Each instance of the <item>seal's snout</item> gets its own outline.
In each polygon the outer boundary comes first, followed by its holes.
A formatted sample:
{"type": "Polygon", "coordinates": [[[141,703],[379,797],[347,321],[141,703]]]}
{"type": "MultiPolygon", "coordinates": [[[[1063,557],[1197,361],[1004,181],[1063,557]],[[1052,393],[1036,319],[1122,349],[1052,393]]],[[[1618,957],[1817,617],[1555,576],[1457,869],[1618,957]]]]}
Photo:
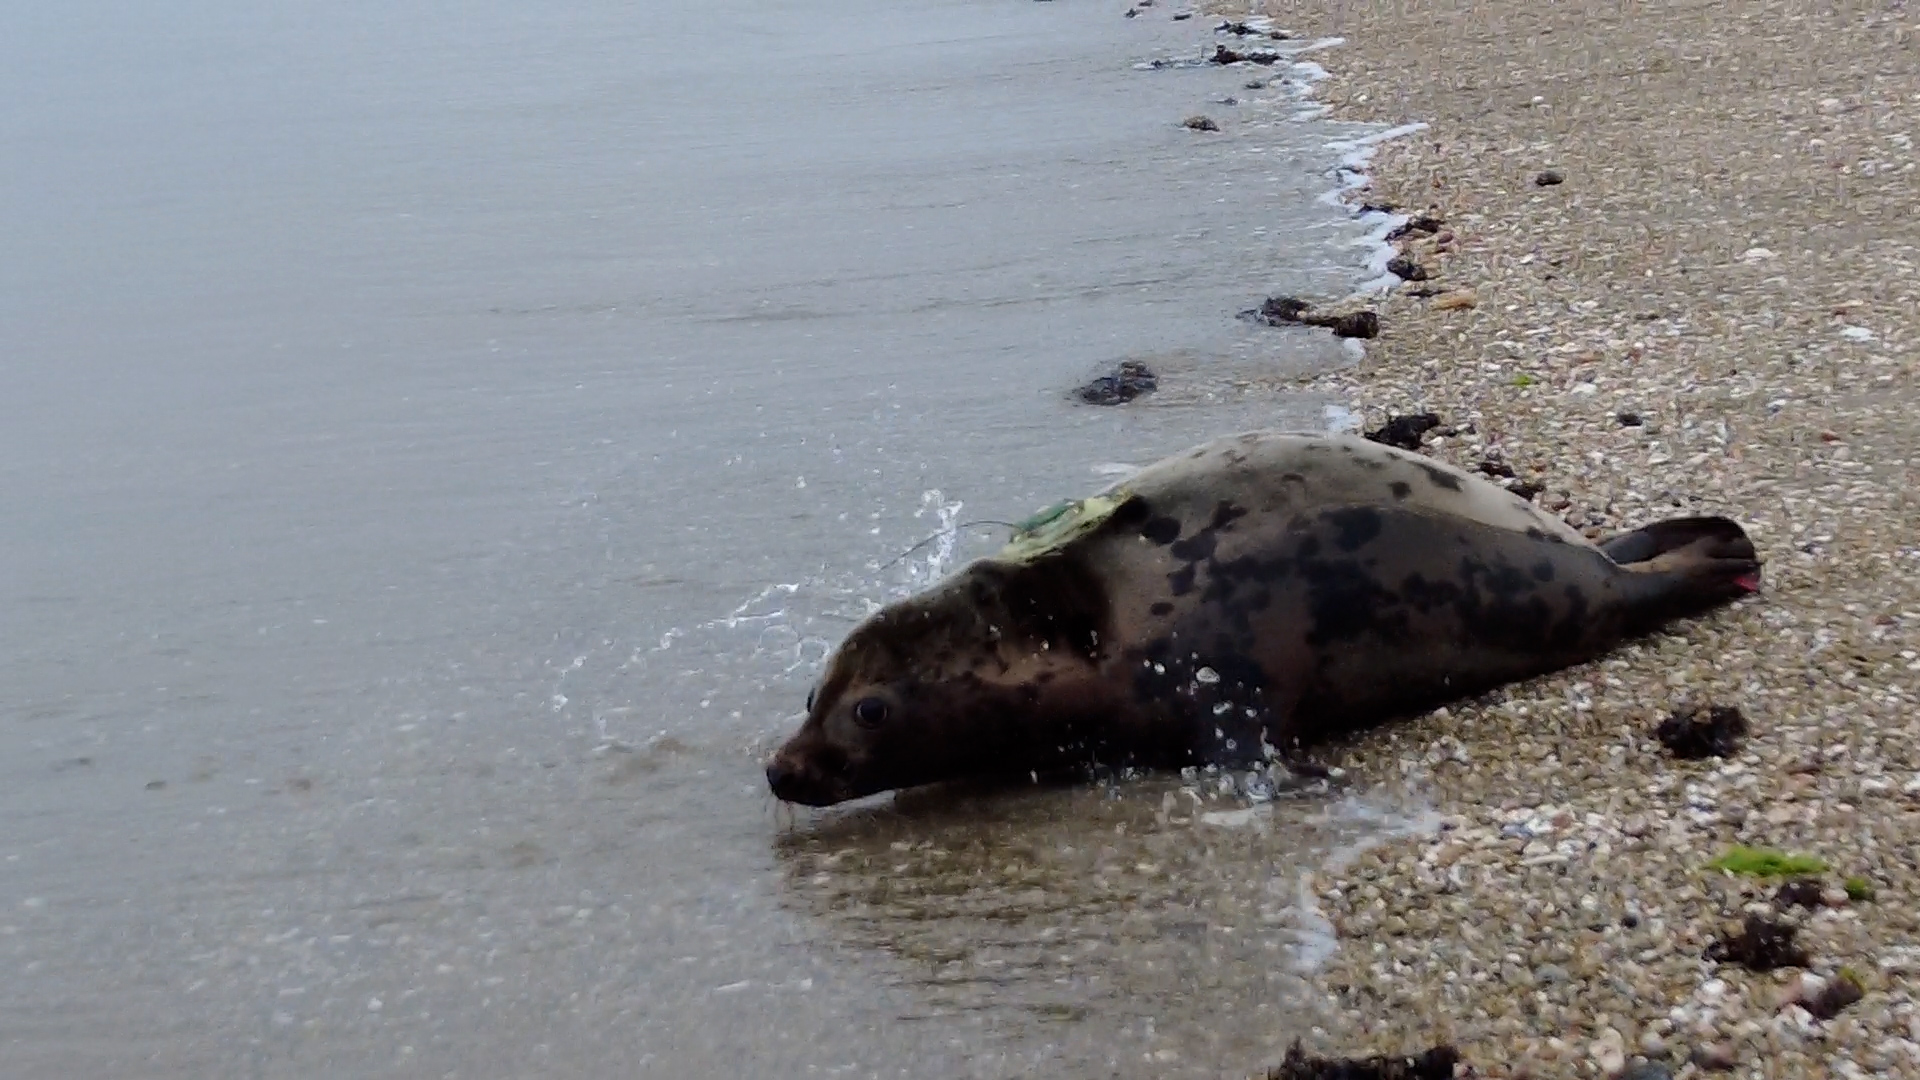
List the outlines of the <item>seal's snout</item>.
{"type": "Polygon", "coordinates": [[[766,766],[767,783],[775,797],[785,802],[818,807],[829,806],[847,799],[851,796],[843,779],[820,769],[816,763],[796,759],[791,753],[782,752],[766,766]]]}
{"type": "Polygon", "coordinates": [[[775,796],[784,801],[799,801],[796,797],[799,790],[800,775],[798,770],[780,759],[775,759],[766,766],[766,775],[769,786],[775,796]]]}

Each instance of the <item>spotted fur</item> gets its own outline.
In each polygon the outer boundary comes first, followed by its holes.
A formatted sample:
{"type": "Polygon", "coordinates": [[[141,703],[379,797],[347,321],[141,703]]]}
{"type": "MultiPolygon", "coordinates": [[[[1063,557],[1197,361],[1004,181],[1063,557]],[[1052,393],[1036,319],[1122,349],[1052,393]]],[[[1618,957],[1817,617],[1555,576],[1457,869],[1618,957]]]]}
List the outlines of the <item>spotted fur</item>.
{"type": "Polygon", "coordinates": [[[783,799],[819,805],[878,791],[977,773],[1050,769],[1092,762],[1149,766],[1241,762],[1277,750],[1284,755],[1317,738],[1595,657],[1628,637],[1751,592],[1759,564],[1743,531],[1725,518],[1674,519],[1595,545],[1560,521],[1491,483],[1429,458],[1350,437],[1254,432],[1226,437],[1158,462],[1093,499],[1099,520],[1053,543],[974,563],[921,595],[890,606],[856,629],[830,660],[806,721],[768,767],[769,783],[783,799]]]}

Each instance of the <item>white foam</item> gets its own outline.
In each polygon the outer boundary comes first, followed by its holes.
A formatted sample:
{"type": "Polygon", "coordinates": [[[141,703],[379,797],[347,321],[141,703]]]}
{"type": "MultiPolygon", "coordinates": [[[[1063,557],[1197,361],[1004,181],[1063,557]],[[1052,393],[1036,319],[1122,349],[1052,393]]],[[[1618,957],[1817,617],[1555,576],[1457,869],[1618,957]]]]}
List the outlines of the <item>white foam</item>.
{"type": "MultiPolygon", "coordinates": [[[[1328,809],[1325,819],[1334,824],[1356,824],[1369,827],[1366,836],[1334,850],[1316,870],[1331,874],[1340,872],[1362,854],[1389,841],[1407,836],[1432,835],[1438,831],[1443,818],[1431,806],[1423,805],[1410,812],[1406,808],[1388,806],[1361,796],[1341,800],[1328,809]]],[[[1337,931],[1321,906],[1312,886],[1314,874],[1302,874],[1297,880],[1295,905],[1303,918],[1295,954],[1295,969],[1304,974],[1320,970],[1339,948],[1337,931]]]]}

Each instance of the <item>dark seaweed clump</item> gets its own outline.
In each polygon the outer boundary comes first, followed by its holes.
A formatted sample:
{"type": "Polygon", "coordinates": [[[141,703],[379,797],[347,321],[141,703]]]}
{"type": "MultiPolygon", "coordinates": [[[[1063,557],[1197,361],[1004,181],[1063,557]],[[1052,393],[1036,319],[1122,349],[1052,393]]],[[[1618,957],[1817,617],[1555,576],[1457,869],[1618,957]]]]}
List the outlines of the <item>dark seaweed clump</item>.
{"type": "Polygon", "coordinates": [[[1403,280],[1412,281],[1423,281],[1428,279],[1428,271],[1412,258],[1402,255],[1392,258],[1386,265],[1387,272],[1403,280]]]}
{"type": "Polygon", "coordinates": [[[1259,308],[1246,310],[1239,313],[1240,318],[1269,325],[1298,324],[1328,328],[1338,337],[1370,339],[1379,336],[1380,324],[1377,314],[1371,311],[1360,311],[1337,315],[1311,313],[1312,304],[1293,296],[1274,296],[1265,300],[1259,308]]]}
{"type": "Polygon", "coordinates": [[[1800,1001],[1801,1006],[1817,1019],[1830,1020],[1843,1010],[1864,998],[1864,988],[1849,972],[1842,971],[1811,999],[1800,1001]]]}
{"type": "Polygon", "coordinates": [[[1232,49],[1223,44],[1218,46],[1210,61],[1216,64],[1226,65],[1242,62],[1249,62],[1264,66],[1271,66],[1281,59],[1281,53],[1262,50],[1244,52],[1232,49]]]}
{"type": "Polygon", "coordinates": [[[1437,234],[1444,226],[1444,220],[1436,216],[1423,214],[1412,217],[1409,221],[1389,232],[1384,239],[1389,243],[1410,236],[1437,234]]]}
{"type": "Polygon", "coordinates": [[[1416,452],[1421,449],[1423,436],[1429,431],[1442,425],[1439,416],[1431,412],[1409,415],[1390,415],[1383,427],[1363,433],[1366,439],[1382,444],[1416,452]]]}
{"type": "Polygon", "coordinates": [[[1727,757],[1737,752],[1741,739],[1749,732],[1748,723],[1739,709],[1731,706],[1715,706],[1706,709],[1690,708],[1676,710],[1657,727],[1656,737],[1675,757],[1689,760],[1710,757],[1727,757]]]}
{"type": "Polygon", "coordinates": [[[1122,361],[1112,374],[1101,376],[1076,389],[1076,395],[1084,402],[1097,405],[1118,405],[1132,400],[1157,388],[1157,376],[1147,365],[1139,361],[1122,361]]]}
{"type": "Polygon", "coordinates": [[[1711,961],[1736,963],[1755,971],[1769,971],[1784,967],[1806,967],[1809,962],[1809,955],[1794,942],[1798,929],[1795,925],[1755,914],[1748,914],[1739,933],[1724,937],[1709,946],[1705,956],[1711,961]]]}
{"type": "Polygon", "coordinates": [[[1822,896],[1824,889],[1822,883],[1817,878],[1797,878],[1781,885],[1775,893],[1774,901],[1780,908],[1788,908],[1796,906],[1808,908],[1818,908],[1823,904],[1822,896]]]}
{"type": "Polygon", "coordinates": [[[1289,1050],[1281,1065],[1267,1071],[1267,1080],[1452,1080],[1459,1055],[1454,1047],[1447,1045],[1436,1046],[1420,1054],[1411,1056],[1381,1056],[1362,1059],[1332,1059],[1307,1056],[1297,1040],[1289,1050]]]}

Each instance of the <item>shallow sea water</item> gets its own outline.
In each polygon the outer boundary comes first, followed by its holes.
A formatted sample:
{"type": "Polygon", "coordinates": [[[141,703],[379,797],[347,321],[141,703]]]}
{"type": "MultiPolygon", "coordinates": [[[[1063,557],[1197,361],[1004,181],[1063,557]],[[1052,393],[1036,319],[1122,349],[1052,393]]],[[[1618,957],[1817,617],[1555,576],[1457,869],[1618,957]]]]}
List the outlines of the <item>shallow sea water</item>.
{"type": "Polygon", "coordinates": [[[84,1],[10,13],[0,37],[0,486],[0,1076],[714,1076],[725,1070],[828,1076],[1221,1076],[1270,1063],[1305,1020],[1298,971],[1323,943],[1299,874],[1420,815],[1361,796],[1296,795],[1255,807],[1179,777],[919,792],[820,814],[774,806],[759,761],[791,729],[823,655],[857,617],[990,548],[998,534],[963,522],[1018,517],[1208,436],[1254,426],[1319,427],[1333,402],[1236,386],[1350,360],[1326,338],[1254,327],[1230,317],[1272,291],[1336,297],[1367,278],[1363,228],[1320,200],[1354,130],[1296,121],[1298,85],[1246,91],[1247,69],[1144,64],[1212,49],[1211,25],[1089,0],[858,0],[826,7],[775,1],[269,5],[207,0],[146,8],[84,1]],[[1073,404],[1069,387],[1130,357],[1162,370],[1163,391],[1118,411],[1073,404]],[[1179,127],[1196,111],[1221,120],[1218,135],[1179,127]]]}

